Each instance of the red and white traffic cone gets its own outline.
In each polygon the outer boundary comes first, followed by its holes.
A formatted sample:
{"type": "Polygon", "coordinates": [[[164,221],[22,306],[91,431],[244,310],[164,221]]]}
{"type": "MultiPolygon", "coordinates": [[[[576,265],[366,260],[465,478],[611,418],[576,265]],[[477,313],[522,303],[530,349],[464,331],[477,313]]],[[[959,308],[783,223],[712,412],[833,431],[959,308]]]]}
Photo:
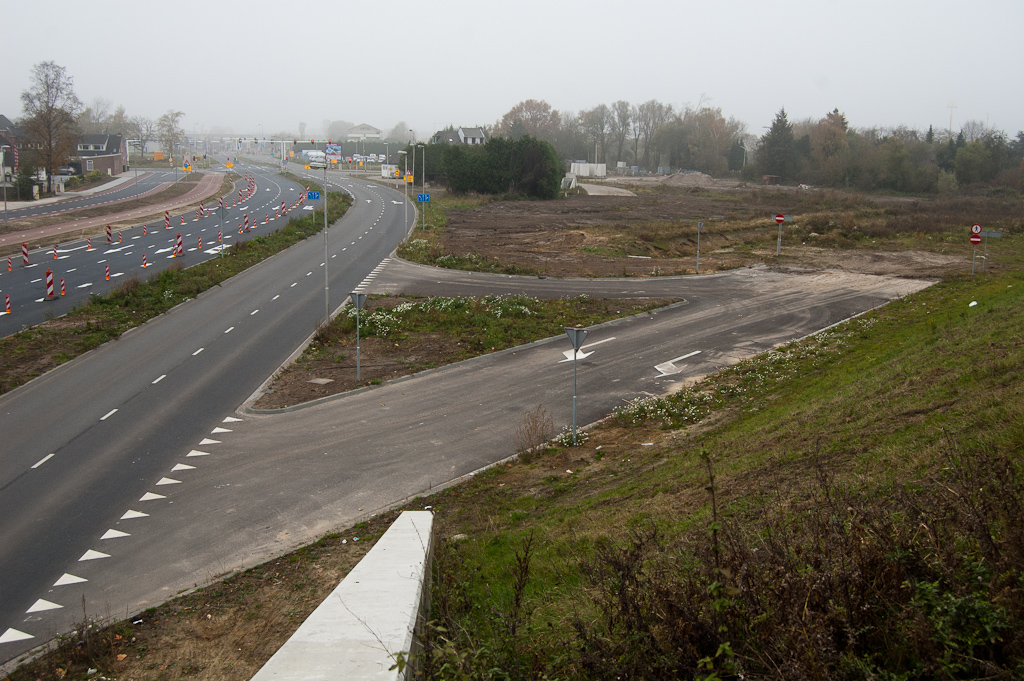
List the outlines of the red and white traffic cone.
{"type": "Polygon", "coordinates": [[[249,231],[249,227],[248,216],[247,214],[244,214],[243,225],[244,223],[244,231],[249,231]]]}
{"type": "Polygon", "coordinates": [[[10,256],[7,258],[7,262],[8,270],[11,271],[12,271],[12,258],[10,256]]]}
{"type": "Polygon", "coordinates": [[[178,233],[176,239],[175,256],[181,256],[183,253],[183,244],[182,237],[181,233],[178,233]]]}
{"type": "Polygon", "coordinates": [[[242,225],[240,222],[238,225],[238,234],[242,234],[243,232],[242,225]]]}
{"type": "Polygon", "coordinates": [[[108,225],[110,224],[106,225],[106,235],[107,243],[112,243],[112,233],[110,225],[108,225]]]}
{"type": "Polygon", "coordinates": [[[28,248],[27,243],[22,243],[22,251],[23,265],[28,265],[29,261],[28,248]]]}
{"type": "Polygon", "coordinates": [[[186,224],[182,213],[180,216],[180,221],[182,226],[184,226],[186,224]]]}
{"type": "Polygon", "coordinates": [[[269,222],[269,214],[268,212],[265,216],[265,219],[264,224],[265,224],[269,222]]]}
{"type": "Polygon", "coordinates": [[[53,275],[52,270],[48,269],[45,274],[46,297],[50,299],[54,298],[54,286],[53,275]]]}
{"type": "Polygon", "coordinates": [[[197,209],[195,213],[195,220],[198,220],[200,215],[200,211],[197,209]]]}
{"type": "Polygon", "coordinates": [[[65,278],[61,278],[60,281],[60,295],[63,296],[66,294],[65,282],[65,278]]]}
{"type": "Polygon", "coordinates": [[[105,278],[108,282],[110,279],[110,270],[109,265],[105,265],[105,278]]]}
{"type": "Polygon", "coordinates": [[[121,230],[119,230],[118,233],[118,241],[120,244],[123,240],[123,238],[121,230]]]}
{"type": "Polygon", "coordinates": [[[91,242],[91,238],[87,238],[87,251],[91,251],[92,249],[91,242]]]}
{"type": "Polygon", "coordinates": [[[147,225],[143,225],[143,234],[145,237],[148,233],[147,229],[147,225]]]}
{"type": "Polygon", "coordinates": [[[218,242],[221,243],[222,243],[222,232],[219,228],[218,230],[218,242]]]}
{"type": "Polygon", "coordinates": [[[11,307],[10,296],[6,294],[5,295],[5,305],[6,313],[9,314],[11,313],[11,307]]]}
{"type": "Polygon", "coordinates": [[[198,238],[198,249],[201,250],[202,250],[203,247],[202,238],[200,235],[198,238]]]}
{"type": "Polygon", "coordinates": [[[57,245],[55,244],[53,248],[53,257],[55,260],[58,259],[57,252],[57,245]]]}
{"type": "Polygon", "coordinates": [[[165,215],[164,226],[165,229],[169,229],[170,223],[170,218],[169,211],[165,211],[165,215]]]}
{"type": "Polygon", "coordinates": [[[142,260],[142,268],[144,268],[148,267],[147,258],[147,254],[143,253],[142,260]]]}

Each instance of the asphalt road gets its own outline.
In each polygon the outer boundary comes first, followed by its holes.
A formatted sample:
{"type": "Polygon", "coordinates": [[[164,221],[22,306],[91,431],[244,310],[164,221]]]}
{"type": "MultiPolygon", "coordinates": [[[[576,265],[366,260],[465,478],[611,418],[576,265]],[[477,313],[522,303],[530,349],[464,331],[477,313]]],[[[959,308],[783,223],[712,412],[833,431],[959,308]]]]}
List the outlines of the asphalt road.
{"type": "Polygon", "coordinates": [[[239,187],[224,197],[225,207],[222,218],[215,198],[209,202],[210,217],[197,217],[194,211],[188,215],[172,213],[169,228],[165,228],[162,220],[128,229],[112,230],[112,243],[107,243],[105,235],[91,238],[91,251],[85,239],[70,241],[56,246],[31,250],[27,266],[18,254],[10,256],[11,270],[7,258],[0,259],[0,336],[6,336],[51,318],[65,314],[95,294],[102,294],[119,285],[132,274],[147,278],[175,263],[182,263],[187,267],[219,256],[220,248],[267,233],[287,221],[288,217],[274,218],[283,201],[290,207],[301,195],[305,188],[279,176],[276,169],[255,165],[237,167],[238,172],[248,172],[256,178],[256,191],[242,203],[233,206],[239,187]],[[46,270],[52,271],[55,298],[47,299],[46,270]],[[184,254],[178,257],[172,255],[178,233],[182,236],[184,254]],[[237,227],[247,219],[251,230],[239,235],[237,227]],[[4,295],[10,296],[11,314],[6,314],[4,295]],[[65,296],[60,295],[61,278],[65,281],[65,296]],[[148,261],[143,269],[143,253],[148,261]],[[218,243],[218,231],[223,237],[218,243]]]}
{"type": "MultiPolygon", "coordinates": [[[[356,201],[345,217],[330,228],[329,257],[325,262],[323,238],[311,238],[134,330],[0,398],[0,610],[0,661],[5,661],[67,629],[81,616],[81,600],[63,585],[73,575],[90,581],[74,584],[77,593],[87,593],[88,613],[102,617],[108,612],[99,602],[117,603],[109,612],[122,612],[144,584],[147,595],[156,581],[166,582],[167,573],[129,543],[132,537],[107,532],[117,526],[132,536],[144,536],[143,527],[127,527],[126,508],[152,515],[156,509],[147,493],[158,493],[174,509],[172,494],[163,494],[177,483],[159,484],[162,478],[182,475],[172,467],[187,460],[187,453],[226,418],[300,345],[325,315],[323,266],[328,265],[333,309],[406,235],[400,194],[332,173],[331,183],[352,194],[356,201]],[[91,549],[110,556],[91,559],[91,549]]],[[[185,536],[178,527],[166,539],[185,536]]],[[[176,560],[190,560],[187,547],[176,560]]]]}
{"type": "MultiPolygon", "coordinates": [[[[559,427],[571,420],[572,361],[566,361],[567,340],[558,338],[483,357],[280,414],[253,414],[236,408],[312,328],[323,295],[316,276],[322,244],[314,238],[167,315],[0,400],[0,426],[14,441],[0,475],[0,547],[0,659],[6,659],[73,625],[83,598],[90,614],[130,614],[230,570],[251,565],[411,496],[425,493],[513,453],[513,433],[524,411],[543,403],[559,427]],[[74,408],[55,410],[63,394],[77,396],[74,408]]],[[[925,282],[853,275],[785,275],[757,267],[713,276],[634,280],[577,281],[498,277],[427,269],[428,278],[401,284],[420,294],[445,286],[478,292],[521,291],[539,295],[640,293],[683,297],[686,302],[657,313],[620,320],[591,330],[579,366],[580,424],[593,421],[634,396],[665,393],[680,383],[923,287],[925,282]]],[[[399,236],[402,208],[383,190],[356,180],[345,182],[357,199],[350,215],[332,230],[333,252],[358,256],[332,284],[332,290],[385,290],[421,268],[390,260],[370,278],[367,268],[381,260],[399,236]],[[387,237],[370,241],[372,220],[387,220],[387,237]]]]}
{"type": "MultiPolygon", "coordinates": [[[[18,207],[9,209],[7,217],[9,221],[26,218],[61,214],[131,200],[139,196],[170,186],[175,180],[174,170],[162,169],[139,169],[137,183],[133,169],[121,176],[128,179],[118,185],[92,193],[79,195],[74,192],[69,192],[62,195],[62,200],[56,201],[19,203],[18,207]]],[[[179,171],[176,176],[180,179],[184,175],[179,171]]]]}

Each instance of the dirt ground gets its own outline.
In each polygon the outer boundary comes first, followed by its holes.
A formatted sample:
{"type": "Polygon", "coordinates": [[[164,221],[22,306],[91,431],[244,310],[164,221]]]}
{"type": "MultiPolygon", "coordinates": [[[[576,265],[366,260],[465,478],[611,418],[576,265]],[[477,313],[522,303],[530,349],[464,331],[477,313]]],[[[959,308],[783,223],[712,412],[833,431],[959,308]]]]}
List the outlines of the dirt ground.
{"type": "MultiPolygon", "coordinates": [[[[648,181],[636,197],[577,195],[564,200],[544,202],[530,201],[492,203],[479,208],[449,210],[447,225],[439,238],[445,251],[457,254],[475,253],[486,259],[497,258],[505,265],[516,265],[529,272],[562,277],[643,276],[694,274],[697,266],[697,221],[705,222],[700,238],[700,273],[740,268],[758,262],[770,262],[775,267],[803,269],[836,269],[869,274],[898,274],[911,277],[932,277],[970,269],[970,262],[961,254],[946,254],[913,250],[881,251],[814,246],[821,235],[811,234],[796,244],[785,226],[782,257],[775,259],[776,230],[766,217],[800,200],[799,194],[773,189],[767,194],[723,186],[712,192],[698,185],[672,184],[671,177],[660,184],[648,181]],[[716,229],[718,220],[729,219],[729,229],[716,229]],[[751,242],[764,244],[760,247],[750,247],[751,242]],[[736,221],[749,223],[737,228],[736,221]]],[[[677,176],[679,184],[696,174],[677,176]]]]}

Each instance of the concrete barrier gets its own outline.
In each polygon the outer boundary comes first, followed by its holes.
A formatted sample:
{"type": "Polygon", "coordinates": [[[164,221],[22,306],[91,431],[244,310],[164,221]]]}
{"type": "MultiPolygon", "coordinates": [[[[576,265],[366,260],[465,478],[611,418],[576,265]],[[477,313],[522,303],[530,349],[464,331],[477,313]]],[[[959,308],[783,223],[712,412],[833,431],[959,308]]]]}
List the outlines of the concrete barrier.
{"type": "Polygon", "coordinates": [[[399,652],[408,659],[410,652],[416,652],[416,628],[425,618],[429,606],[430,566],[432,555],[432,513],[428,511],[407,511],[402,513],[368,553],[316,609],[290,638],[253,677],[254,681],[341,679],[352,680],[387,680],[408,678],[411,670],[408,666],[403,674],[391,669],[399,652]]]}

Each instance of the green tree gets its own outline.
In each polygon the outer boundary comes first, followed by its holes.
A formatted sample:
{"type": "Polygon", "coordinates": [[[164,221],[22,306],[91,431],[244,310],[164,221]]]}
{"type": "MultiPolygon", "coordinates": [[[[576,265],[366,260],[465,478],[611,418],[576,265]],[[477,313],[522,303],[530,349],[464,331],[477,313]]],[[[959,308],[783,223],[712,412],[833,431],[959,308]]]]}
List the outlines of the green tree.
{"type": "Polygon", "coordinates": [[[966,144],[956,152],[955,173],[957,181],[961,186],[990,180],[993,176],[992,169],[992,154],[981,141],[974,141],[966,144]]]}
{"type": "Polygon", "coordinates": [[[36,64],[33,68],[30,88],[21,93],[24,115],[22,124],[28,138],[37,145],[36,154],[41,165],[47,171],[47,189],[52,192],[52,177],[57,168],[65,163],[75,154],[79,132],[76,117],[82,105],[74,92],[73,78],[68,75],[65,68],[50,61],[36,64]]]}
{"type": "Polygon", "coordinates": [[[759,169],[762,174],[779,176],[784,181],[791,179],[795,166],[795,142],[793,128],[789,122],[784,107],[777,114],[769,131],[761,137],[761,142],[758,152],[758,163],[759,169]]]}
{"type": "Polygon", "coordinates": [[[825,116],[810,132],[811,155],[818,181],[831,186],[840,186],[844,180],[846,165],[850,149],[847,137],[848,125],[844,115],[836,108],[825,116]]]}

